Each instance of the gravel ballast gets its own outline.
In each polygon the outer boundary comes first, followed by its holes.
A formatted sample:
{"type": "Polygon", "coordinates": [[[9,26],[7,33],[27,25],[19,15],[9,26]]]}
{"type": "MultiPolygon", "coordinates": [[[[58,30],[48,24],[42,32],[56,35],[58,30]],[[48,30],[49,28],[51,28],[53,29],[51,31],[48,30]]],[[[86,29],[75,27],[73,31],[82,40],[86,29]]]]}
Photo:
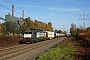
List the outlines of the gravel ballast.
{"type": "Polygon", "coordinates": [[[61,41],[64,40],[64,37],[60,37],[62,38],[59,38],[51,40],[52,42],[53,40],[53,42],[43,46],[30,51],[28,51],[25,53],[18,56],[16,56],[8,60],[34,60],[42,54],[49,50],[51,48],[56,45],[61,41]]]}

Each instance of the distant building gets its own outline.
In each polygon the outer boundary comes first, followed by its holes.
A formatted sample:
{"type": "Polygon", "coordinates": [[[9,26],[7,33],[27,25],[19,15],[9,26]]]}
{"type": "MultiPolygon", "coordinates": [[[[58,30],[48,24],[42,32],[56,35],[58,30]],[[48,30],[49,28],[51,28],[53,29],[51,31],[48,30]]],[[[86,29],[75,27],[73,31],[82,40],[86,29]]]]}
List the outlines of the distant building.
{"type": "Polygon", "coordinates": [[[18,20],[21,26],[24,22],[22,18],[20,18],[13,16],[9,14],[7,15],[5,15],[5,20],[3,21],[8,22],[14,22],[18,24],[18,22],[17,22],[18,20]]]}
{"type": "MultiPolygon", "coordinates": [[[[12,14],[11,16],[9,12],[9,14],[5,15],[5,19],[1,17],[0,18],[0,19],[5,21],[6,22],[13,22],[18,26],[16,26],[18,30],[18,27],[21,27],[19,25],[23,26],[22,25],[24,22],[23,18],[24,20],[24,9],[22,12],[22,17],[20,18],[14,16],[14,5],[12,5],[12,14]],[[19,24],[18,23],[19,21],[19,24]]],[[[14,24],[13,23],[13,25],[14,25],[14,24]]]]}
{"type": "Polygon", "coordinates": [[[7,15],[5,15],[5,19],[1,17],[0,18],[1,19],[5,21],[6,22],[14,22],[18,24],[19,21],[20,25],[21,25],[25,22],[23,21],[24,17],[24,9],[22,12],[22,18],[15,17],[14,14],[14,5],[12,5],[12,15],[10,15],[10,13],[7,15]],[[18,22],[17,23],[17,21],[18,21],[18,22]]]}

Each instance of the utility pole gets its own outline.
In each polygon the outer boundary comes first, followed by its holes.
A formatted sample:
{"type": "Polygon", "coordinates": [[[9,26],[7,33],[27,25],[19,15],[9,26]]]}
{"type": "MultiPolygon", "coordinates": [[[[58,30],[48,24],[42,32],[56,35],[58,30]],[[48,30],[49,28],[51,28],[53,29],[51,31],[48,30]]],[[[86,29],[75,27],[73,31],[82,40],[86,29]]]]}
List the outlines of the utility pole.
{"type": "Polygon", "coordinates": [[[82,15],[79,16],[82,17],[78,20],[83,20],[83,29],[85,29],[85,20],[89,20],[88,15],[85,15],[84,11],[82,15]]]}

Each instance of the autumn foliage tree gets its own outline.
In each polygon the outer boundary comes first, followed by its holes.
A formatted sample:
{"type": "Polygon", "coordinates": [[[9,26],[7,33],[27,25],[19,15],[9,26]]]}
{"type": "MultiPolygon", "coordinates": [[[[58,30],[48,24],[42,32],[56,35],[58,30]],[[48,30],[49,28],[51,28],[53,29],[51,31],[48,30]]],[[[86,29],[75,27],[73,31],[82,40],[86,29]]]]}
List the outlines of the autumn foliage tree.
{"type": "Polygon", "coordinates": [[[5,27],[3,24],[0,24],[0,34],[1,36],[4,32],[5,33],[6,28],[5,27]]]}
{"type": "Polygon", "coordinates": [[[90,27],[86,28],[86,30],[84,30],[83,34],[79,35],[83,38],[81,39],[88,40],[90,41],[90,27]]]}
{"type": "Polygon", "coordinates": [[[29,18],[31,17],[29,17],[24,20],[24,24],[22,25],[24,29],[24,30],[28,30],[35,29],[44,30],[53,31],[52,25],[53,24],[49,22],[47,25],[46,23],[36,20],[34,20],[34,21],[29,18]]]}
{"type": "Polygon", "coordinates": [[[35,28],[35,24],[34,26],[32,19],[31,21],[30,17],[24,19],[24,24],[22,25],[24,30],[28,30],[33,29],[35,28]]]}
{"type": "Polygon", "coordinates": [[[47,28],[49,31],[53,31],[52,25],[53,24],[49,22],[48,21],[47,28]]]}

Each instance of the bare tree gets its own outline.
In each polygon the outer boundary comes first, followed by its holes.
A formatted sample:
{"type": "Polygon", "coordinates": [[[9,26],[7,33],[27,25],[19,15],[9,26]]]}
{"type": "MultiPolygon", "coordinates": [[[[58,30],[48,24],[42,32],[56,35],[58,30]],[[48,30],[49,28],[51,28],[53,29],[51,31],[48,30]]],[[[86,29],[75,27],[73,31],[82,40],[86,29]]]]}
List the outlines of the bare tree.
{"type": "Polygon", "coordinates": [[[72,29],[75,30],[76,30],[76,24],[72,23],[71,26],[72,29]]]}

